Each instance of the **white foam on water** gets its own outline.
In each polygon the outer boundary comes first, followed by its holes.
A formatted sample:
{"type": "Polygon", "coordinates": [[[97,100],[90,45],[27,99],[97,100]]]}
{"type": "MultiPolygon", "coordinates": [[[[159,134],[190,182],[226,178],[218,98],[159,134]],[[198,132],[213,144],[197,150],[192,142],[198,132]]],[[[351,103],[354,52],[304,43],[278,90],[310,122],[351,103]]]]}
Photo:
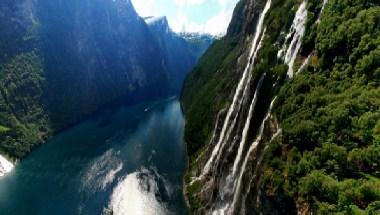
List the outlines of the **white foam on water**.
{"type": "Polygon", "coordinates": [[[123,166],[123,163],[120,163],[115,169],[111,169],[105,176],[102,183],[102,189],[104,190],[107,186],[113,182],[117,174],[118,173],[122,170],[123,166]]]}
{"type": "Polygon", "coordinates": [[[0,155],[0,177],[5,176],[7,173],[11,172],[14,167],[14,164],[6,159],[6,158],[0,155]]]}
{"type": "Polygon", "coordinates": [[[156,199],[156,195],[159,191],[158,185],[154,178],[150,177],[142,179],[140,175],[143,172],[135,172],[128,175],[122,180],[119,183],[114,189],[110,200],[108,209],[105,211],[111,211],[111,214],[116,215],[161,215],[168,214],[168,212],[164,205],[163,205],[156,199]]]}
{"type": "Polygon", "coordinates": [[[102,154],[98,157],[94,158],[91,162],[88,163],[86,169],[85,167],[81,173],[81,183],[79,188],[81,191],[83,193],[90,196],[98,192],[103,192],[109,188],[116,180],[118,176],[122,171],[124,167],[124,162],[119,157],[120,153],[121,152],[113,149],[109,149],[102,154]]]}

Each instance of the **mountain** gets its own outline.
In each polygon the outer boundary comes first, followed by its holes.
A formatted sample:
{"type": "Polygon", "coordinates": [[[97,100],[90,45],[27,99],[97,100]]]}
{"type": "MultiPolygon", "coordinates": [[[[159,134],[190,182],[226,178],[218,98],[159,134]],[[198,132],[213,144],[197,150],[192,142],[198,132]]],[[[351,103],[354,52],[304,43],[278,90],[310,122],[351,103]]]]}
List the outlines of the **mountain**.
{"type": "Polygon", "coordinates": [[[241,0],[236,7],[226,35],[210,47],[186,80],[181,99],[186,119],[185,136],[189,157],[189,167],[185,180],[186,194],[191,212],[197,214],[380,214],[380,200],[380,90],[379,86],[380,76],[380,5],[378,1],[299,0],[241,0]]]}
{"type": "Polygon", "coordinates": [[[209,34],[203,33],[194,33],[186,32],[183,32],[179,33],[179,36],[186,40],[190,45],[190,51],[192,54],[196,59],[198,61],[199,59],[206,51],[213,42],[219,38],[217,37],[209,34]]]}
{"type": "Polygon", "coordinates": [[[74,124],[105,106],[121,103],[131,104],[139,101],[161,97],[178,93],[186,73],[191,70],[201,52],[194,53],[186,50],[190,48],[185,40],[169,32],[165,32],[146,24],[145,20],[138,15],[129,0],[23,0],[17,1],[5,0],[0,3],[0,75],[0,154],[16,159],[22,158],[36,146],[42,143],[54,133],[74,124]]]}
{"type": "Polygon", "coordinates": [[[179,92],[182,88],[183,82],[188,72],[190,72],[195,64],[196,64],[200,56],[202,56],[206,50],[213,42],[214,38],[210,35],[195,33],[182,33],[178,34],[172,31],[169,25],[166,17],[146,17],[145,21],[155,36],[157,40],[161,50],[163,50],[165,58],[164,59],[164,67],[168,70],[170,79],[171,87],[175,92],[179,92]]]}

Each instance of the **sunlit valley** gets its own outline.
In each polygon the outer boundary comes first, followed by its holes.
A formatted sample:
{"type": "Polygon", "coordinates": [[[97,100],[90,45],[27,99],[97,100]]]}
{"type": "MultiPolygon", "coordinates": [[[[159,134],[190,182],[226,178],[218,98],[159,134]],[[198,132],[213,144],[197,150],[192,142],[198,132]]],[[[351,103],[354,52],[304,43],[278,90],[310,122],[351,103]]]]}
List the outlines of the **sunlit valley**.
{"type": "Polygon", "coordinates": [[[374,0],[194,0],[4,0],[0,4],[0,214],[18,215],[83,214],[120,215],[211,214],[215,215],[256,214],[322,215],[337,214],[378,215],[380,211],[380,3],[374,0]]]}

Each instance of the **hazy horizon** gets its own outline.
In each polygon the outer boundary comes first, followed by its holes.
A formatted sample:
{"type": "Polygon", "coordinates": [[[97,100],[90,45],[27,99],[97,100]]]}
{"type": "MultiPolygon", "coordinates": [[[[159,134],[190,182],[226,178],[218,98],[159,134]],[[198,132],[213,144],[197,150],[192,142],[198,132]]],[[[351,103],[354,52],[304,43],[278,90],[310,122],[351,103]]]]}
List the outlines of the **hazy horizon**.
{"type": "Polygon", "coordinates": [[[192,32],[207,33],[213,35],[220,35],[225,33],[232,16],[233,10],[238,0],[161,0],[131,0],[137,12],[141,17],[154,16],[166,16],[172,30],[176,32],[192,32]]]}

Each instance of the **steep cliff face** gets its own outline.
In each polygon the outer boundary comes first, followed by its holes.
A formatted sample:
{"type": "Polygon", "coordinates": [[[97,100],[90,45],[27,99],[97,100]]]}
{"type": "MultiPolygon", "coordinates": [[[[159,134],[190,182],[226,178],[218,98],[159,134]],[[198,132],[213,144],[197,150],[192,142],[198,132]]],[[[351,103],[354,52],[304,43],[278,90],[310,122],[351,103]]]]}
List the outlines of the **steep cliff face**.
{"type": "Polygon", "coordinates": [[[39,39],[37,29],[39,26],[32,11],[34,10],[32,1],[4,1],[0,3],[0,45],[1,49],[0,58],[0,93],[0,154],[15,157],[21,157],[34,146],[39,144],[45,138],[50,135],[50,121],[43,99],[43,92],[46,84],[42,58],[39,51],[39,39]]]}
{"type": "Polygon", "coordinates": [[[36,2],[36,10],[39,17],[42,49],[45,64],[48,105],[52,120],[57,128],[61,128],[80,119],[84,115],[93,112],[103,105],[121,98],[127,101],[159,96],[168,93],[169,75],[162,64],[163,53],[142,18],[138,16],[130,2],[125,0],[109,1],[100,0],[90,1],[55,1],[41,0],[36,2]]]}
{"type": "Polygon", "coordinates": [[[248,0],[240,1],[236,8],[227,35],[216,43],[207,51],[186,81],[182,98],[186,119],[185,136],[190,157],[188,173],[186,177],[186,192],[191,210],[195,214],[350,214],[377,214],[380,199],[379,178],[379,104],[380,99],[378,70],[380,66],[377,62],[380,44],[378,27],[380,23],[379,3],[372,1],[343,2],[336,0],[323,1],[311,0],[306,1],[248,0]]]}
{"type": "Polygon", "coordinates": [[[42,142],[54,132],[69,126],[106,105],[122,102],[130,103],[177,93],[186,74],[196,62],[191,52],[179,51],[186,49],[188,45],[184,40],[176,37],[180,44],[169,46],[163,46],[158,38],[166,38],[166,32],[154,32],[136,12],[129,0],[33,0],[11,1],[5,0],[0,3],[0,93],[0,153],[14,158],[22,158],[34,147],[42,142]]]}

